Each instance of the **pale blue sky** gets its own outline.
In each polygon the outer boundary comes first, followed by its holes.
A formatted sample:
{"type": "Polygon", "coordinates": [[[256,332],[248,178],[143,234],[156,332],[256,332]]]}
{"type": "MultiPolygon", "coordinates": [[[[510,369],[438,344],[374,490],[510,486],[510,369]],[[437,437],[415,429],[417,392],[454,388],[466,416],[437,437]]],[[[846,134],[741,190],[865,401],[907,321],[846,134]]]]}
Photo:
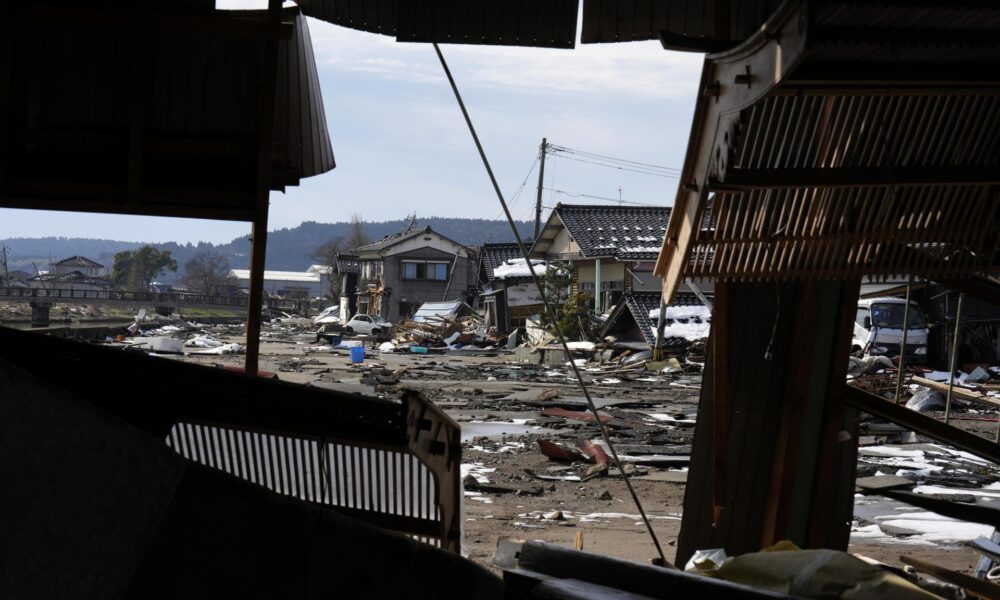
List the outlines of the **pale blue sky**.
{"type": "MultiPolygon", "coordinates": [[[[355,210],[371,221],[402,218],[407,215],[500,218],[501,211],[431,45],[396,43],[393,38],[355,31],[309,20],[337,168],[327,174],[304,180],[299,187],[271,195],[270,229],[293,227],[305,220],[328,222],[347,220],[355,210]]],[[[656,41],[620,44],[579,45],[573,50],[463,46],[442,46],[504,192],[510,199],[524,180],[543,136],[554,144],[595,153],[680,168],[686,146],[703,56],[664,51],[656,41]]],[[[153,242],[228,241],[249,231],[249,224],[206,221],[0,209],[0,237],[78,236],[153,242]]],[[[550,157],[546,166],[546,188],[614,198],[636,203],[670,205],[678,180],[619,171],[550,157]]],[[[532,218],[537,170],[511,208],[516,218],[532,218]]],[[[543,204],[603,202],[546,191],[543,204]]],[[[226,0],[226,4],[237,6],[260,4],[256,0],[226,0]]]]}

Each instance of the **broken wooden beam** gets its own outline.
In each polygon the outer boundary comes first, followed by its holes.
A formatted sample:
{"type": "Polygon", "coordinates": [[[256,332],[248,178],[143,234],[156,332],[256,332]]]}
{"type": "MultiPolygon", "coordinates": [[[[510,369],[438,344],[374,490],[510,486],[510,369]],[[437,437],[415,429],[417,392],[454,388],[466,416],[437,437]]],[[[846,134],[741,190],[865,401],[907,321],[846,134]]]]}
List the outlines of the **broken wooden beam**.
{"type": "MultiPolygon", "coordinates": [[[[1000,401],[994,399],[978,392],[962,387],[952,386],[952,395],[966,400],[983,403],[995,407],[1000,407],[1000,401]]],[[[947,384],[931,380],[917,376],[913,376],[910,380],[913,383],[947,394],[949,387],[947,384]]]]}
{"type": "Polygon", "coordinates": [[[845,384],[844,403],[866,413],[895,423],[943,443],[948,444],[996,464],[1000,464],[1000,446],[987,439],[945,424],[931,417],[892,403],[867,391],[845,384]]]}

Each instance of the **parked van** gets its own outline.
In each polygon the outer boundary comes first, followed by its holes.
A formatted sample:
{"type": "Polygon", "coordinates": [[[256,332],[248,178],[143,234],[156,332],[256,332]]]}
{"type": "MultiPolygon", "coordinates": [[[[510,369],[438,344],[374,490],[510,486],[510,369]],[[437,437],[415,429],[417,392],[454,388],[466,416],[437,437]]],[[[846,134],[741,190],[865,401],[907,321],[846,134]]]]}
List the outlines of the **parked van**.
{"type": "MultiPolygon", "coordinates": [[[[862,351],[864,355],[885,355],[891,357],[898,357],[903,334],[903,325],[906,306],[905,300],[893,297],[881,297],[859,300],[858,304],[852,344],[852,352],[862,351]]],[[[925,363],[927,359],[928,326],[924,315],[917,303],[911,301],[908,320],[909,324],[904,355],[907,364],[925,363]]]]}

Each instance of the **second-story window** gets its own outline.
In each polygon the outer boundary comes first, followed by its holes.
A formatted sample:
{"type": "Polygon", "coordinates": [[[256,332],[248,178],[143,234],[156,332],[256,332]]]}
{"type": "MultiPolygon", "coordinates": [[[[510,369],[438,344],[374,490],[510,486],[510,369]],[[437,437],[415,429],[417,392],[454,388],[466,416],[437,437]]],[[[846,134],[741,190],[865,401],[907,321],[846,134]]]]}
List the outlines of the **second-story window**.
{"type": "Polygon", "coordinates": [[[448,277],[448,262],[414,261],[403,261],[403,278],[409,280],[421,280],[446,281],[448,277]]]}

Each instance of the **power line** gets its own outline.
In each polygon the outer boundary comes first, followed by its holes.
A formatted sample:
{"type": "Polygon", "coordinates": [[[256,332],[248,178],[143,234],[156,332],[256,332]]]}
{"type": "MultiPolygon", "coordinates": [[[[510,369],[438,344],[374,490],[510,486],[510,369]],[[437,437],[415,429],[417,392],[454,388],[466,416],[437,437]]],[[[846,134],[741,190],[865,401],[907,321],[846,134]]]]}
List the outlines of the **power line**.
{"type": "Polygon", "coordinates": [[[661,205],[624,200],[621,199],[581,193],[570,192],[553,188],[546,187],[545,189],[549,190],[556,194],[573,197],[589,198],[609,201],[632,205],[659,208],[661,205]]]}
{"type": "Polygon", "coordinates": [[[655,170],[675,172],[679,174],[681,170],[677,168],[614,157],[551,144],[548,146],[555,152],[560,152],[568,154],[573,154],[582,157],[604,162],[620,164],[628,166],[655,170]]]}
{"type": "MultiPolygon", "coordinates": [[[[457,101],[498,200],[502,208],[520,250],[525,259],[527,266],[550,320],[554,324],[557,338],[566,356],[571,355],[567,342],[557,319],[553,306],[546,296],[544,287],[532,261],[528,259],[528,251],[518,230],[479,139],[453,77],[438,44],[434,42],[433,47],[437,55],[457,101]]],[[[602,420],[577,364],[572,359],[569,363],[590,410],[595,415],[595,422],[628,491],[638,511],[663,565],[673,566],[668,562],[639,496],[631,482],[606,426],[602,420]]]]}
{"type": "MultiPolygon", "coordinates": [[[[510,205],[513,206],[521,194],[526,185],[527,180],[530,177],[539,161],[539,157],[536,156],[518,189],[511,198],[510,205]]],[[[503,215],[502,211],[495,215],[494,220],[499,220],[503,215]]]]}
{"type": "Polygon", "coordinates": [[[676,179],[680,177],[679,173],[670,172],[666,171],[660,172],[635,168],[602,162],[589,160],[563,154],[556,154],[555,157],[585,163],[591,164],[621,171],[625,171],[667,178],[671,178],[676,179]]]}

